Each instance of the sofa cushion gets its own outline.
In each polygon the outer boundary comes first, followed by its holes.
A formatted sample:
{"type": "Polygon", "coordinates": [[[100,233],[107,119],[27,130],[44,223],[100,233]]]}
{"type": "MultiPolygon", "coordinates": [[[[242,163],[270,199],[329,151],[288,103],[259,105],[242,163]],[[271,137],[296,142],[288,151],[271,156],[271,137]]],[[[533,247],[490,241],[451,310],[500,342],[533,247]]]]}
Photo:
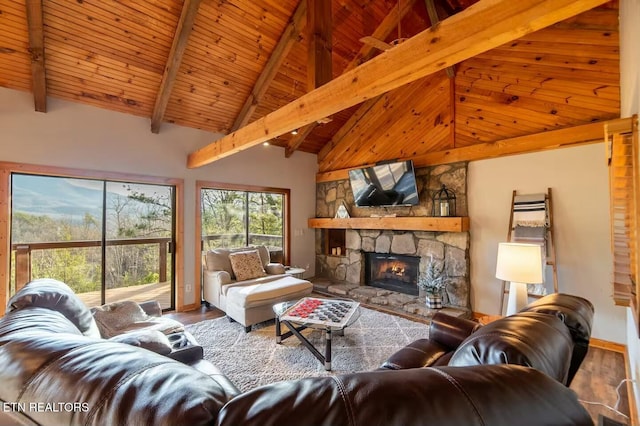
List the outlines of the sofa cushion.
{"type": "Polygon", "coordinates": [[[272,304],[280,301],[291,300],[305,295],[311,293],[313,286],[309,281],[299,279],[289,275],[282,275],[275,279],[252,285],[241,285],[229,287],[227,291],[227,302],[246,309],[267,304],[272,304]]]}
{"type": "Polygon", "coordinates": [[[235,253],[249,251],[257,250],[263,267],[264,269],[270,262],[270,254],[268,250],[265,246],[255,246],[257,247],[225,248],[219,248],[208,251],[205,256],[205,264],[208,271],[226,271],[233,280],[237,279],[234,273],[229,256],[231,253],[235,253]]]}
{"type": "Polygon", "coordinates": [[[259,254],[257,250],[231,253],[229,257],[233,271],[238,281],[247,280],[266,276],[266,271],[265,271],[259,254]]]}
{"type": "Polygon", "coordinates": [[[465,366],[487,364],[516,364],[534,368],[543,372],[566,385],[573,346],[569,331],[558,317],[551,315],[531,312],[518,314],[503,318],[481,327],[462,342],[453,355],[448,365],[453,366],[465,366]]]}
{"type": "Polygon", "coordinates": [[[100,332],[89,309],[86,306],[77,296],[69,286],[58,280],[48,279],[37,279],[30,282],[17,292],[8,302],[7,312],[24,309],[28,307],[40,307],[59,312],[75,325],[81,333],[87,336],[100,338],[100,332]]]}
{"type": "Polygon", "coordinates": [[[228,249],[220,248],[218,249],[210,250],[206,253],[205,260],[206,266],[209,271],[223,271],[228,272],[232,279],[236,279],[232,269],[229,257],[231,251],[228,249]]]}

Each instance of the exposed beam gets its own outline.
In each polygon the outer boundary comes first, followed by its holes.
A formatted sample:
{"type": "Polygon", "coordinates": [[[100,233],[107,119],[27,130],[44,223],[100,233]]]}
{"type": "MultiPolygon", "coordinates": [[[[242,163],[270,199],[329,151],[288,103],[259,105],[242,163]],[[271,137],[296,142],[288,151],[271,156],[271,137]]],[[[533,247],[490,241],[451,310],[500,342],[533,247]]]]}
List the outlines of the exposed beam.
{"type": "MultiPolygon", "coordinates": [[[[415,167],[421,167],[459,162],[480,160],[512,155],[529,153],[552,149],[564,148],[604,141],[604,127],[607,122],[597,122],[583,125],[539,133],[487,143],[482,143],[460,148],[439,151],[409,158],[399,159],[399,161],[412,159],[415,167]]],[[[342,169],[317,174],[316,182],[324,182],[344,179],[348,179],[348,169],[342,169]]]]}
{"type": "Polygon", "coordinates": [[[324,0],[307,0],[308,7],[307,20],[307,25],[309,36],[307,63],[307,90],[311,91],[332,80],[332,19],[331,2],[324,0]]]}
{"type": "MultiPolygon", "coordinates": [[[[425,0],[427,11],[432,27],[437,25],[440,21],[435,5],[434,0],[425,0]]],[[[446,73],[449,78],[454,78],[455,74],[455,66],[451,65],[446,68],[446,73]]]]}
{"type": "MultiPolygon", "coordinates": [[[[410,11],[417,0],[408,0],[401,3],[400,10],[394,6],[371,36],[381,40],[386,39],[392,31],[396,28],[399,21],[410,11]]],[[[311,134],[315,128],[319,125],[318,122],[313,122],[299,130],[297,135],[289,140],[285,149],[285,156],[288,157],[303,143],[307,136],[311,134]]],[[[363,44],[358,52],[352,60],[348,64],[343,72],[348,72],[367,60],[378,50],[369,44],[363,44]]],[[[329,145],[334,145],[333,138],[329,145]]]]}
{"type": "Polygon", "coordinates": [[[511,0],[480,0],[479,2],[459,13],[448,18],[435,27],[428,29],[322,86],[244,127],[188,155],[188,168],[199,167],[217,160],[234,154],[333,114],[408,83],[533,32],[603,4],[608,0],[522,0],[515,2],[511,0]]]}
{"type": "MultiPolygon", "coordinates": [[[[307,80],[307,90],[311,91],[321,86],[332,79],[332,17],[331,2],[324,0],[307,0],[307,5],[308,9],[307,16],[308,41],[307,80]]],[[[315,128],[317,124],[315,122],[300,129],[296,135],[288,141],[285,151],[285,157],[290,157],[298,148],[306,138],[315,128]]]]}
{"type": "Polygon", "coordinates": [[[267,91],[271,83],[276,76],[280,67],[285,60],[291,48],[299,38],[301,32],[306,24],[307,6],[307,0],[300,0],[299,4],[290,19],[288,24],[270,56],[248,97],[245,101],[231,129],[232,132],[246,125],[249,121],[255,110],[267,91]]]}
{"type": "Polygon", "coordinates": [[[285,157],[288,158],[297,150],[304,141],[312,132],[318,124],[315,122],[305,126],[300,129],[298,129],[297,134],[293,135],[287,142],[287,144],[285,147],[285,157]]]}
{"type": "Polygon", "coordinates": [[[184,0],[181,15],[176,28],[175,34],[158,91],[151,120],[151,132],[158,133],[165,113],[180,66],[182,61],[198,10],[201,0],[184,0]]]}
{"type": "Polygon", "coordinates": [[[26,0],[26,12],[28,25],[29,49],[31,59],[32,87],[34,98],[35,110],[39,112],[46,112],[47,93],[45,64],[44,53],[44,38],[43,7],[42,0],[26,0]]]}

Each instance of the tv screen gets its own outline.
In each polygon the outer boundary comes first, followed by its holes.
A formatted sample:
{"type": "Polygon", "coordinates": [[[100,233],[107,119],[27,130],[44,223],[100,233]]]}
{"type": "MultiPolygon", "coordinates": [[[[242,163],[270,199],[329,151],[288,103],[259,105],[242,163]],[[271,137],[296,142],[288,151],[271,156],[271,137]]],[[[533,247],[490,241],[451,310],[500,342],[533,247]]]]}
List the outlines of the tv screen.
{"type": "Polygon", "coordinates": [[[362,207],[371,206],[385,206],[418,205],[418,194],[412,160],[398,162],[391,162],[360,169],[349,170],[349,176],[356,206],[362,207]]]}

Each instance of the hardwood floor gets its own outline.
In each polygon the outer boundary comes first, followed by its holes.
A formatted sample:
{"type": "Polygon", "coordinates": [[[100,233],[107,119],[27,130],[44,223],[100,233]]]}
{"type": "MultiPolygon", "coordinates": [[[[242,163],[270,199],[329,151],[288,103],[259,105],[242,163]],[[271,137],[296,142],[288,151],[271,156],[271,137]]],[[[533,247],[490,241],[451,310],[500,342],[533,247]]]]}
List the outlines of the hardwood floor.
{"type": "Polygon", "coordinates": [[[624,416],[599,404],[604,404],[612,408],[616,405],[617,397],[616,388],[626,376],[625,364],[626,360],[623,353],[603,348],[591,346],[587,355],[570,387],[575,391],[596,424],[600,414],[624,424],[632,424],[625,416],[629,416],[629,401],[626,382],[620,386],[620,400],[618,409],[624,416]],[[594,402],[598,404],[588,404],[583,401],[594,402]]]}
{"type": "MultiPolygon", "coordinates": [[[[575,391],[581,401],[595,402],[611,407],[615,406],[617,397],[616,388],[621,381],[626,378],[625,358],[622,353],[599,347],[591,346],[588,353],[571,385],[571,389],[575,391]]],[[[164,315],[175,319],[185,324],[190,324],[210,319],[225,317],[225,313],[215,308],[207,309],[204,305],[201,309],[179,313],[168,313],[164,315]]],[[[589,404],[583,402],[583,404],[592,417],[594,424],[598,425],[598,416],[601,414],[624,424],[632,424],[627,418],[601,405],[589,404]]],[[[629,403],[626,383],[620,386],[620,401],[618,410],[626,416],[629,416],[629,403]]]]}

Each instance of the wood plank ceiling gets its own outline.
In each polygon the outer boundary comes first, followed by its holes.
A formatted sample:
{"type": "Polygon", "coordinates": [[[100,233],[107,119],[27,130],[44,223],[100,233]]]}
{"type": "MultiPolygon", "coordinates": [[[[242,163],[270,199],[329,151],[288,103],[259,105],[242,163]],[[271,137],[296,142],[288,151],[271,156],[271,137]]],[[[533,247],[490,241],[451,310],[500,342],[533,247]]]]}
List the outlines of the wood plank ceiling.
{"type": "MultiPolygon", "coordinates": [[[[0,0],[0,86],[38,93],[34,71],[40,63],[33,39],[39,36],[26,12],[41,5],[44,28],[44,64],[46,76],[46,95],[149,118],[154,115],[154,106],[162,90],[163,74],[169,74],[173,41],[186,31],[184,50],[168,94],[161,121],[222,133],[230,132],[301,0],[116,0],[0,0]],[[193,23],[178,31],[183,9],[195,3],[193,23]]],[[[320,172],[341,169],[388,159],[409,157],[590,123],[620,116],[619,75],[618,2],[614,1],[457,64],[453,79],[442,71],[331,116],[331,122],[318,125],[297,149],[318,154],[320,172]]],[[[332,5],[332,73],[334,78],[351,66],[363,45],[361,38],[372,34],[398,6],[396,0],[333,0],[332,5]]],[[[304,28],[286,51],[271,83],[251,114],[249,123],[291,102],[307,92],[307,35],[304,28]]],[[[413,8],[386,37],[387,43],[399,37],[410,37],[431,26],[425,1],[400,0],[413,8]]],[[[441,20],[470,6],[478,0],[434,0],[441,20]]],[[[285,147],[291,135],[284,135],[271,142],[285,147]]]]}

